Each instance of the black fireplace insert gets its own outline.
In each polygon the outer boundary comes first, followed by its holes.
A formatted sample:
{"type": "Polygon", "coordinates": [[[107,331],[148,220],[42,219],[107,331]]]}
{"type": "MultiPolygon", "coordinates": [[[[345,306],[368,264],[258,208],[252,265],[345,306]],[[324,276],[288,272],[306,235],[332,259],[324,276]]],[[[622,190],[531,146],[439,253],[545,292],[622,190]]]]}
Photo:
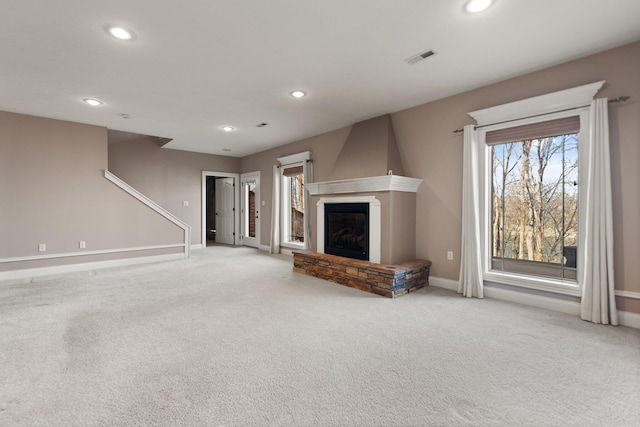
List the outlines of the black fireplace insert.
{"type": "Polygon", "coordinates": [[[369,260],[369,203],[329,203],[325,205],[325,234],[324,239],[325,243],[324,252],[328,254],[363,260],[369,260]]]}

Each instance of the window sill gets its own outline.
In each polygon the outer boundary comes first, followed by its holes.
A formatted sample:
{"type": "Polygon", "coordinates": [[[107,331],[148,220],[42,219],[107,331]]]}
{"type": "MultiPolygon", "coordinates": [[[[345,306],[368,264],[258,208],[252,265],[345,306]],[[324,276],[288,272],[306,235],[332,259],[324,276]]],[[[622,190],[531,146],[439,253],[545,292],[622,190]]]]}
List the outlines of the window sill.
{"type": "Polygon", "coordinates": [[[490,271],[484,273],[483,279],[487,281],[508,285],[567,295],[581,297],[581,287],[576,281],[532,276],[528,275],[523,275],[512,273],[490,271]]]}
{"type": "Polygon", "coordinates": [[[305,249],[304,243],[284,242],[282,244],[281,242],[281,247],[284,248],[290,249],[299,250],[305,249]]]}

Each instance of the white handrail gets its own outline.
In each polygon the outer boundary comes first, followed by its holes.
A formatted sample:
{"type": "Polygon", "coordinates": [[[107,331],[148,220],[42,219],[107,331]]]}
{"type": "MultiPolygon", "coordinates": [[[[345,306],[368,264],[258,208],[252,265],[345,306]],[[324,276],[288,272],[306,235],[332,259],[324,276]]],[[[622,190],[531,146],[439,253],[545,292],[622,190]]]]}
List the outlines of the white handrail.
{"type": "Polygon", "coordinates": [[[185,257],[190,257],[191,226],[190,226],[137,190],[119,178],[108,170],[104,170],[104,177],[137,199],[141,202],[179,227],[184,231],[184,243],[185,257]]]}

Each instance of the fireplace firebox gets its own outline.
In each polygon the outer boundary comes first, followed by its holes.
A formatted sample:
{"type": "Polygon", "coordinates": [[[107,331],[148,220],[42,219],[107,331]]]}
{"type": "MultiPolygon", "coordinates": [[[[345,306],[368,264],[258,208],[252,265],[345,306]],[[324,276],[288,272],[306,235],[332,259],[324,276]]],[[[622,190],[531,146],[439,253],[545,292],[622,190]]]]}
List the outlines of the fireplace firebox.
{"type": "Polygon", "coordinates": [[[350,258],[362,260],[369,260],[369,203],[327,203],[325,206],[325,220],[324,253],[350,258]]]}

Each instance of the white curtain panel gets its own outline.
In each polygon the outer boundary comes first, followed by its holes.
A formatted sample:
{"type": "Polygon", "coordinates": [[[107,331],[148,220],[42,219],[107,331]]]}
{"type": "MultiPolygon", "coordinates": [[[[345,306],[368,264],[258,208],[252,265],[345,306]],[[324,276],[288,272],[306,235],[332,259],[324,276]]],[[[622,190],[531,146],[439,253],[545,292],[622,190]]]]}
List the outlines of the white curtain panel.
{"type": "Polygon", "coordinates": [[[613,258],[613,234],[609,140],[608,113],[608,103],[606,98],[600,98],[592,101],[590,110],[589,149],[586,196],[584,270],[581,306],[581,319],[597,323],[618,325],[618,316],[615,301],[613,258]]]}
{"type": "Polygon", "coordinates": [[[274,164],[273,171],[272,207],[271,231],[270,242],[270,254],[280,254],[280,187],[281,175],[279,166],[275,165],[274,164]]]}
{"type": "Polygon", "coordinates": [[[461,260],[458,293],[462,293],[466,297],[474,297],[483,298],[483,283],[480,244],[480,215],[479,194],[480,188],[479,161],[477,134],[474,125],[467,125],[464,129],[463,185],[461,260]]]}
{"type": "MultiPolygon", "coordinates": [[[[312,233],[311,222],[311,198],[308,192],[305,187],[304,194],[304,249],[310,249],[311,233],[312,233]]],[[[313,182],[313,163],[309,160],[304,162],[303,167],[303,182],[305,186],[309,183],[313,182]]]]}

